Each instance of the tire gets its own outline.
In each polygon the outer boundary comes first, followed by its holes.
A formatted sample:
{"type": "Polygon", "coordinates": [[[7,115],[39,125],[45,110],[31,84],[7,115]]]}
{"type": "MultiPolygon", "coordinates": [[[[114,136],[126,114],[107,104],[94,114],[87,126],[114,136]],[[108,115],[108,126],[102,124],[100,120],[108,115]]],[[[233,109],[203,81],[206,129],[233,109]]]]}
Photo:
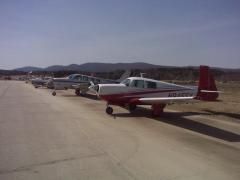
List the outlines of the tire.
{"type": "Polygon", "coordinates": [[[113,112],[113,108],[111,107],[107,107],[106,109],[106,113],[110,115],[112,115],[113,112]]]}
{"type": "Polygon", "coordinates": [[[81,93],[79,94],[83,97],[86,96],[86,93],[81,93]]]}
{"type": "Polygon", "coordinates": [[[56,96],[56,92],[55,91],[51,93],[53,94],[51,95],[56,96]]]}
{"type": "Polygon", "coordinates": [[[75,94],[78,96],[82,95],[80,94],[80,90],[75,90],[75,94]]]}
{"type": "Polygon", "coordinates": [[[130,104],[128,107],[129,111],[131,112],[135,111],[137,106],[133,104],[130,104]]]}

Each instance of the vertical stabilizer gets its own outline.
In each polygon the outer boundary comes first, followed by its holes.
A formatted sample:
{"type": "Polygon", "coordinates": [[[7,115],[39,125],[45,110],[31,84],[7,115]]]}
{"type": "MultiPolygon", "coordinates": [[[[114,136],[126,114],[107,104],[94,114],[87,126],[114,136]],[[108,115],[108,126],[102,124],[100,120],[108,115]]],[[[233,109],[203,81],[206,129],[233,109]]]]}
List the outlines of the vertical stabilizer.
{"type": "Polygon", "coordinates": [[[217,89],[213,75],[212,75],[208,66],[200,66],[200,75],[198,87],[198,93],[196,99],[207,101],[215,101],[217,98],[219,94],[218,95],[217,89]]]}

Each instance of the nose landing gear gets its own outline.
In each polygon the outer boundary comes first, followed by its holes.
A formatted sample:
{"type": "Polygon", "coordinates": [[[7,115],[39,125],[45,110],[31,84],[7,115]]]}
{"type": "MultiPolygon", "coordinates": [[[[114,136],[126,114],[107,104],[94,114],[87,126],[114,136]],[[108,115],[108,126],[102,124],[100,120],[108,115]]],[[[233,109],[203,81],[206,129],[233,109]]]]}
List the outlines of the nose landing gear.
{"type": "Polygon", "coordinates": [[[54,96],[56,96],[56,91],[53,91],[52,94],[54,96]]]}
{"type": "Polygon", "coordinates": [[[113,108],[109,106],[107,106],[106,111],[107,114],[112,115],[113,111],[113,108]]]}
{"type": "Polygon", "coordinates": [[[79,94],[81,94],[79,89],[76,89],[75,92],[76,95],[79,96],[81,95],[79,94]]]}

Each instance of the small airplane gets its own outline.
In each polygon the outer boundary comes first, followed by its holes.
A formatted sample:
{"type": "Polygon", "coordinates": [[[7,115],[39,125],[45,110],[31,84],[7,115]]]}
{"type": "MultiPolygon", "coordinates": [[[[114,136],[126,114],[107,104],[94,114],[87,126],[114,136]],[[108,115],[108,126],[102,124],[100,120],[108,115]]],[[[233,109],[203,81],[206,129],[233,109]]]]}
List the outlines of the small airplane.
{"type": "Polygon", "coordinates": [[[39,77],[41,78],[37,78],[31,79],[31,81],[32,83],[35,88],[47,86],[48,82],[50,82],[52,78],[53,77],[39,77]]]}
{"type": "MultiPolygon", "coordinates": [[[[130,71],[126,71],[120,78],[119,80],[114,80],[99,78],[100,77],[89,76],[81,74],[73,74],[65,78],[53,78],[52,80],[54,92],[53,90],[52,95],[55,96],[56,94],[56,90],[60,90],[75,89],[75,94],[79,96],[80,95],[84,96],[88,91],[91,91],[91,88],[88,87],[95,85],[96,84],[104,84],[108,83],[109,84],[120,83],[121,81],[129,76],[131,72],[130,71]]],[[[94,91],[93,91],[94,93],[96,92],[94,91]]]]}
{"type": "Polygon", "coordinates": [[[127,108],[130,112],[135,110],[138,105],[151,105],[152,113],[153,116],[158,116],[162,114],[164,109],[167,104],[182,101],[196,100],[211,101],[215,101],[219,95],[216,87],[214,78],[211,74],[208,66],[200,66],[200,76],[198,86],[186,86],[169,83],[141,77],[130,77],[126,79],[119,84],[100,84],[89,87],[97,92],[95,93],[103,100],[107,102],[106,113],[111,115],[113,112],[113,108],[109,105],[116,105],[122,107],[127,108]]]}
{"type": "Polygon", "coordinates": [[[33,79],[32,75],[32,71],[30,71],[29,73],[28,71],[26,78],[25,83],[27,83],[31,82],[31,79],[33,79]]]}

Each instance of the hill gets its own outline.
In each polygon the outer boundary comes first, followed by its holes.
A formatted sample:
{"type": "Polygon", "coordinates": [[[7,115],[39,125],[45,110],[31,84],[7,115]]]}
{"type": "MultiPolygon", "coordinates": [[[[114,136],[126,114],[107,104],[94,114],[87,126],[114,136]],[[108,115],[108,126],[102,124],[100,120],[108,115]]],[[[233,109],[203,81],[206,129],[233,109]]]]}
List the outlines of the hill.
{"type": "Polygon", "coordinates": [[[24,66],[26,67],[22,67],[20,68],[14,69],[15,71],[28,72],[33,71],[34,72],[39,71],[43,71],[43,68],[36,67],[30,66],[24,66]]]}
{"type": "MultiPolygon", "coordinates": [[[[54,74],[55,77],[60,77],[75,73],[90,74],[94,73],[96,76],[111,79],[118,79],[124,70],[131,70],[133,76],[139,76],[140,73],[146,73],[145,77],[161,80],[197,80],[199,76],[198,67],[196,66],[177,67],[171,66],[163,66],[139,62],[134,63],[87,63],[79,65],[77,64],[72,64],[65,66],[61,65],[57,65],[51,66],[45,68],[41,68],[29,66],[20,68],[13,70],[0,70],[0,75],[17,75],[21,73],[24,74],[31,71],[35,74],[41,75],[42,74],[54,74]]],[[[240,81],[240,69],[229,69],[225,68],[211,67],[212,70],[216,79],[220,81],[240,81]]]]}
{"type": "Polygon", "coordinates": [[[85,63],[80,65],[76,64],[66,65],[68,66],[56,65],[50,66],[45,68],[41,68],[29,66],[18,68],[13,70],[15,70],[24,72],[28,72],[33,71],[33,72],[40,71],[54,72],[55,71],[76,71],[95,72],[108,72],[117,70],[121,70],[140,69],[145,69],[161,67],[162,66],[150,64],[148,63],[137,62],[135,63],[85,63]]]}
{"type": "Polygon", "coordinates": [[[1,75],[5,76],[16,75],[20,75],[25,74],[21,71],[11,70],[1,70],[0,68],[0,77],[1,75]]]}

